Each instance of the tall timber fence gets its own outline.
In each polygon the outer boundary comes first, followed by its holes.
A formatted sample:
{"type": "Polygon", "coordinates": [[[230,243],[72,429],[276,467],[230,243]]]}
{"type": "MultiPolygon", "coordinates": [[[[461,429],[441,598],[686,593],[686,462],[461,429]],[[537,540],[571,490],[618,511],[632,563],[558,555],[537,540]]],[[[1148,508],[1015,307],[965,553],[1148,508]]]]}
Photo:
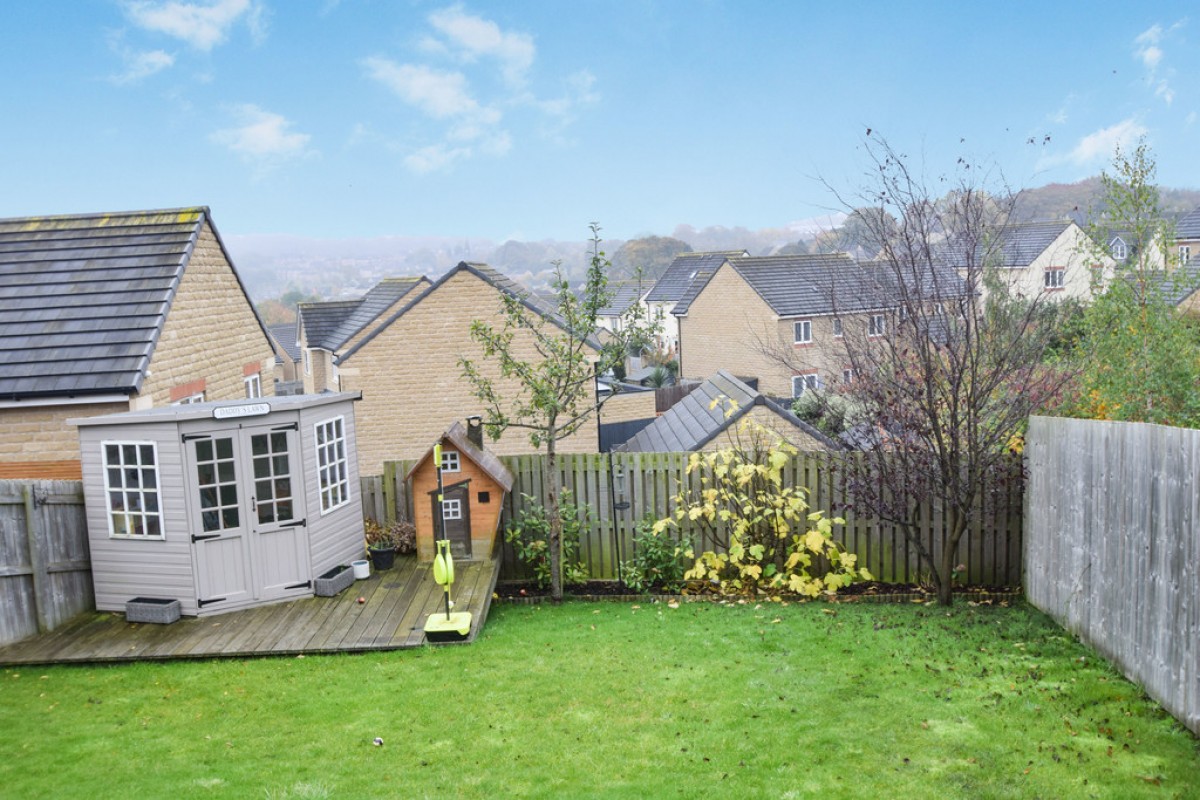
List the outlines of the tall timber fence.
{"type": "Polygon", "coordinates": [[[1193,732],[1200,733],[1200,431],[1152,425],[1035,417],[1031,420],[1026,447],[1029,470],[1027,492],[1026,589],[1029,600],[1112,661],[1193,732]]]}
{"type": "Polygon", "coordinates": [[[78,614],[94,607],[94,599],[81,483],[77,481],[30,481],[4,480],[0,483],[0,644],[12,642],[53,628],[78,614]]]}
{"type": "MultiPolygon", "coordinates": [[[[634,556],[636,526],[646,516],[661,518],[673,512],[680,489],[694,490],[699,487],[698,474],[687,474],[688,453],[617,453],[559,455],[558,468],[563,486],[571,492],[573,502],[591,509],[588,524],[581,533],[580,557],[594,579],[615,579],[619,564],[634,556]]],[[[880,580],[915,584],[925,576],[916,550],[899,527],[846,511],[848,495],[838,479],[835,457],[824,453],[801,453],[789,462],[784,481],[808,488],[810,506],[845,518],[845,525],[835,527],[834,537],[880,580]]],[[[1022,482],[1009,480],[994,496],[987,514],[980,513],[959,544],[959,560],[968,567],[960,581],[994,586],[1016,586],[1022,582],[1022,482]]],[[[404,478],[414,461],[386,462],[384,476],[362,478],[364,513],[375,520],[411,519],[412,497],[404,478]]],[[[501,457],[515,477],[514,488],[505,501],[504,525],[533,504],[544,505],[543,455],[501,457]]],[[[942,532],[947,522],[936,509],[925,508],[920,511],[922,542],[940,559],[942,532]]],[[[501,579],[526,578],[509,544],[505,544],[501,579]]],[[[699,543],[700,525],[683,520],[673,534],[688,544],[699,543]]]]}

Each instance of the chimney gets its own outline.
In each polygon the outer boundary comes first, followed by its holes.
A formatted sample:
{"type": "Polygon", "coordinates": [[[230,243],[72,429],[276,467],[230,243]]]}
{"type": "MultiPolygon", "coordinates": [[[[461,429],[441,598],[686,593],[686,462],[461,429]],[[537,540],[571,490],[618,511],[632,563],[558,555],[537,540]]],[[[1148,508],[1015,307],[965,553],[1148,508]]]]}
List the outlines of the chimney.
{"type": "Polygon", "coordinates": [[[466,417],[467,429],[467,440],[477,447],[483,450],[483,438],[482,417],[477,415],[466,417]]]}

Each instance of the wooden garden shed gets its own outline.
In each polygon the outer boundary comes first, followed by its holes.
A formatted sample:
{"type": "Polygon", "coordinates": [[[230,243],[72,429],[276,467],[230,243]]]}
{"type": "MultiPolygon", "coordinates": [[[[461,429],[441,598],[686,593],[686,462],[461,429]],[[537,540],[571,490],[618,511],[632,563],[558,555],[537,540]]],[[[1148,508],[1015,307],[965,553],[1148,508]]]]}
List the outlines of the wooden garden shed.
{"type": "MultiPolygon", "coordinates": [[[[439,439],[442,449],[443,510],[452,553],[456,559],[487,560],[494,554],[505,497],[513,485],[513,475],[497,456],[484,448],[482,441],[482,425],[479,417],[471,417],[466,426],[457,421],[439,439]]],[[[433,461],[432,445],[410,470],[406,479],[412,481],[413,503],[418,557],[420,561],[432,561],[435,553],[434,540],[437,533],[437,471],[433,461]]]]}
{"type": "Polygon", "coordinates": [[[170,406],[141,411],[69,420],[78,427],[96,609],[121,612],[134,597],[179,601],[182,614],[203,616],[312,595],[314,579],[332,568],[362,557],[364,546],[363,518],[355,444],[354,402],[359,393],[332,393],[170,406]]]}

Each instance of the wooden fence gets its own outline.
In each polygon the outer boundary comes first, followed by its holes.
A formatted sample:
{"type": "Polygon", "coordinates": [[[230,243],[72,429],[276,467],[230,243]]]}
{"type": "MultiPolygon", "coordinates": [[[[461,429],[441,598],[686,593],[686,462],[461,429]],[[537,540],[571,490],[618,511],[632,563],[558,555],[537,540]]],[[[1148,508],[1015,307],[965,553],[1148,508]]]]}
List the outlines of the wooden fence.
{"type": "Polygon", "coordinates": [[[77,481],[26,481],[0,480],[0,645],[50,630],[80,613],[95,608],[81,483],[77,481]]]}
{"type": "Polygon", "coordinates": [[[1025,551],[1027,598],[1112,661],[1193,732],[1200,733],[1200,431],[1152,425],[1033,417],[1025,446],[1029,469],[1026,510],[1029,529],[1025,551]]]}
{"type": "MultiPolygon", "coordinates": [[[[672,513],[681,486],[692,491],[698,487],[697,475],[686,475],[687,453],[615,453],[559,456],[558,466],[563,486],[572,492],[574,501],[591,509],[590,522],[581,537],[580,556],[594,579],[616,579],[620,562],[632,558],[637,523],[647,515],[660,518],[672,513]]],[[[810,508],[836,512],[847,524],[835,527],[835,540],[859,556],[859,562],[881,581],[917,583],[925,570],[916,551],[899,528],[846,512],[846,495],[836,475],[834,455],[807,452],[794,458],[787,468],[785,481],[808,488],[810,508]]],[[[962,580],[979,585],[1014,586],[1021,584],[1022,524],[1022,497],[1019,480],[994,503],[994,513],[981,514],[959,544],[959,560],[968,567],[962,580]]],[[[376,520],[411,519],[411,489],[403,480],[413,461],[386,463],[384,476],[362,479],[364,512],[376,520]]],[[[514,489],[506,501],[504,520],[511,520],[532,502],[543,504],[542,455],[527,455],[501,458],[515,476],[514,489]]],[[[923,541],[938,558],[944,521],[940,514],[924,508],[923,541]]],[[[501,579],[518,579],[525,577],[509,545],[505,544],[501,579]]],[[[696,544],[700,528],[684,521],[676,536],[696,544]]]]}

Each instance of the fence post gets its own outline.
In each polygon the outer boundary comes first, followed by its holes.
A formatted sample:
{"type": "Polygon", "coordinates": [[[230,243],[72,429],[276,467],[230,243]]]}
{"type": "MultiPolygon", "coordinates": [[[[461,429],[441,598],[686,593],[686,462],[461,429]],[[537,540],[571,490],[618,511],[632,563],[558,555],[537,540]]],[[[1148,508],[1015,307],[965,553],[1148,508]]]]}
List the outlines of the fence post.
{"type": "Polygon", "coordinates": [[[32,582],[34,587],[34,602],[39,633],[45,633],[51,629],[48,615],[51,599],[49,595],[48,578],[45,561],[40,550],[37,519],[35,491],[33,485],[26,485],[22,487],[26,533],[28,543],[32,582]]]}

